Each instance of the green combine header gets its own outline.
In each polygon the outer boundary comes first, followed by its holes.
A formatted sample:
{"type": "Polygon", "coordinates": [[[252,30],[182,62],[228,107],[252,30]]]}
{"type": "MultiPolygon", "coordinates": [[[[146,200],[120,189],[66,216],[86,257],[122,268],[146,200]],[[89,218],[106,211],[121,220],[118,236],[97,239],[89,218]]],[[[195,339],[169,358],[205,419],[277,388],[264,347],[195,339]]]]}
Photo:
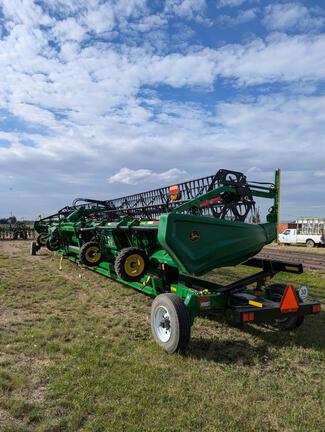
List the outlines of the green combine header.
{"type": "Polygon", "coordinates": [[[190,338],[190,330],[196,316],[210,312],[226,312],[239,322],[266,321],[281,329],[293,329],[300,326],[306,314],[320,312],[319,302],[303,302],[305,291],[278,284],[266,286],[266,281],[280,271],[299,274],[303,271],[301,265],[253,258],[265,245],[275,240],[277,233],[279,172],[276,170],[274,183],[248,183],[243,173],[226,170],[220,170],[214,175],[112,200],[76,199],[71,206],[65,207],[55,214],[36,222],[34,228],[38,233],[37,242],[32,243],[31,252],[34,256],[42,245],[73,261],[93,269],[99,273],[130,286],[155,298],[152,308],[152,332],[156,341],[168,352],[185,351],[190,338]],[[226,286],[197,278],[216,268],[241,264],[259,269],[258,273],[226,286]],[[256,198],[272,200],[265,223],[256,223],[256,198]],[[289,310],[285,305],[290,302],[289,310]]]}

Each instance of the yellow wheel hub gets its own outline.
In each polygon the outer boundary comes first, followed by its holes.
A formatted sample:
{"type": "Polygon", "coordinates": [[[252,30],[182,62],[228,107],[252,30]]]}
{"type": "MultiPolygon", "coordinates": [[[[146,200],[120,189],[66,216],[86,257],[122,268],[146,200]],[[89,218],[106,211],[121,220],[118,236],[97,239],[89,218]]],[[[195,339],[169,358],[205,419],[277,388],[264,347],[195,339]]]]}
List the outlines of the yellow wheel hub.
{"type": "Polygon", "coordinates": [[[95,246],[91,246],[86,250],[85,255],[86,260],[91,263],[95,263],[99,261],[101,257],[101,253],[99,252],[99,248],[95,246]]]}
{"type": "Polygon", "coordinates": [[[125,259],[124,265],[124,269],[127,275],[129,276],[136,277],[140,275],[143,271],[145,267],[145,262],[142,256],[137,254],[132,254],[125,259]]]}

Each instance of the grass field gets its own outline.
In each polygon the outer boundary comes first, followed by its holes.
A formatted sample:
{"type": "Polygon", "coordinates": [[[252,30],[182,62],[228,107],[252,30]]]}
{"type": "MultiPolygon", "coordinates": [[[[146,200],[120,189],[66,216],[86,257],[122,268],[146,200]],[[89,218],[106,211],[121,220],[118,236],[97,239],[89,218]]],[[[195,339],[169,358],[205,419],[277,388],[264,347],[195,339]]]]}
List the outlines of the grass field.
{"type": "MultiPolygon", "coordinates": [[[[58,258],[45,252],[35,257],[29,256],[29,242],[0,242],[0,432],[43,431],[161,431],[324,431],[325,359],[325,314],[307,317],[304,324],[297,333],[279,333],[266,326],[233,327],[222,318],[216,320],[201,318],[195,322],[187,356],[167,355],[153,342],[150,332],[150,311],[151,299],[139,293],[65,261],[60,272],[58,258]]],[[[290,281],[309,283],[313,294],[325,299],[325,274],[309,272],[302,277],[289,277],[290,281]]],[[[245,270],[241,268],[215,271],[208,277],[229,280],[245,270]]]]}

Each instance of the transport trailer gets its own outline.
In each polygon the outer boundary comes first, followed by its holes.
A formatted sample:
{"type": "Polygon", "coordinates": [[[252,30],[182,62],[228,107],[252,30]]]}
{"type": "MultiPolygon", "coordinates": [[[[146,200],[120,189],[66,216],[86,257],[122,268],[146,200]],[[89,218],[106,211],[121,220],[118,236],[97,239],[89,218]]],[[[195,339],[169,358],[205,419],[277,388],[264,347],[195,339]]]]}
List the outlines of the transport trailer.
{"type": "MultiPolygon", "coordinates": [[[[308,288],[304,286],[296,287],[289,285],[276,283],[267,285],[266,281],[280,272],[300,274],[304,271],[301,264],[253,258],[242,264],[250,267],[257,268],[258,272],[227,285],[220,284],[186,274],[177,273],[174,268],[164,265],[150,269],[140,281],[132,281],[119,277],[113,264],[103,261],[91,269],[103,275],[133,288],[154,298],[151,310],[151,328],[154,339],[168,353],[185,352],[190,340],[192,326],[196,317],[211,314],[225,314],[236,323],[268,323],[277,330],[295,330],[303,323],[305,315],[314,314],[321,312],[321,307],[318,301],[305,301],[308,294],[308,288]]],[[[68,255],[70,261],[81,263],[77,255],[68,255]]]]}
{"type": "Polygon", "coordinates": [[[278,195],[279,172],[275,171],[275,183],[248,183],[243,173],[220,169],[215,175],[125,197],[99,202],[84,200],[70,208],[68,213],[48,225],[46,246],[74,262],[82,264],[105,276],[132,287],[154,298],[151,313],[151,326],[154,339],[169,353],[185,351],[190,339],[191,327],[197,315],[220,312],[231,316],[237,322],[268,322],[279,329],[292,330],[301,325],[305,315],[320,312],[320,305],[317,301],[305,302],[308,288],[276,284],[266,285],[267,280],[279,272],[302,273],[302,266],[290,263],[252,258],[265,246],[276,238],[278,215],[278,195]],[[199,277],[213,269],[241,264],[258,269],[257,273],[227,285],[210,282],[199,277]],[[245,222],[250,217],[254,219],[255,197],[273,200],[265,223],[255,224],[245,222]]]}

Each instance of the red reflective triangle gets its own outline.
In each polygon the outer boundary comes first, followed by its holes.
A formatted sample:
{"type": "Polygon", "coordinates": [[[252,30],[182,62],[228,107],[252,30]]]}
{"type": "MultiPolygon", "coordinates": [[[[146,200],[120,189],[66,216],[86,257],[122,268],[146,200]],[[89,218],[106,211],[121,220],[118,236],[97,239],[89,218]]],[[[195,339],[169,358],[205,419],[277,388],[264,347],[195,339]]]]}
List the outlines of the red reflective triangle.
{"type": "Polygon", "coordinates": [[[294,288],[292,285],[288,285],[281,300],[280,307],[280,309],[282,313],[290,312],[294,312],[298,310],[299,306],[299,305],[296,293],[294,288]]]}

